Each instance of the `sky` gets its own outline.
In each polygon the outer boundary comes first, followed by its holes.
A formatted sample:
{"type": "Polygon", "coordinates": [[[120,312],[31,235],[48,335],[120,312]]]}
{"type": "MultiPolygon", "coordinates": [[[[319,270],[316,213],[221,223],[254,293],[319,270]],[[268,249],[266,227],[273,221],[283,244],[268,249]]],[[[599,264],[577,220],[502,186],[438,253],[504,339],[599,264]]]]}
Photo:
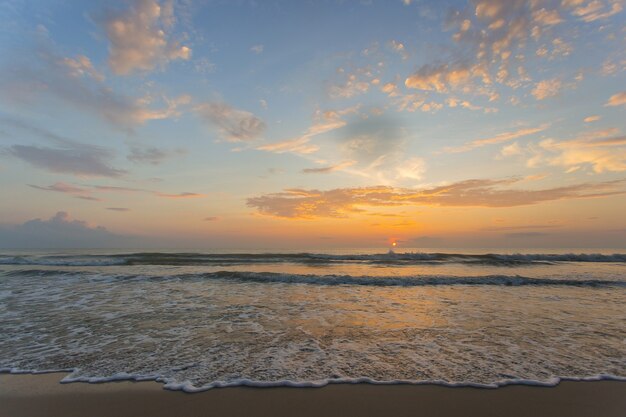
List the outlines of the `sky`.
{"type": "Polygon", "coordinates": [[[4,0],[0,10],[0,248],[102,247],[107,248],[287,248],[398,247],[626,248],[626,2],[622,0],[473,0],[265,1],[159,0],[98,1],[58,0],[30,1],[4,0]]]}

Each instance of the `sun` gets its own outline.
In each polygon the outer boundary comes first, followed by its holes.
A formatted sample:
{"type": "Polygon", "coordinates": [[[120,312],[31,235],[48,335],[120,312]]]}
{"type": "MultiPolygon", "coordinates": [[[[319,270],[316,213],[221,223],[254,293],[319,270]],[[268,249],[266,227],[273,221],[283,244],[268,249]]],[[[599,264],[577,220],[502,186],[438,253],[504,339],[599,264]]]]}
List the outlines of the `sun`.
{"type": "Polygon", "coordinates": [[[397,246],[397,242],[393,241],[395,242],[392,242],[391,246],[392,244],[392,247],[396,247],[397,246]]]}

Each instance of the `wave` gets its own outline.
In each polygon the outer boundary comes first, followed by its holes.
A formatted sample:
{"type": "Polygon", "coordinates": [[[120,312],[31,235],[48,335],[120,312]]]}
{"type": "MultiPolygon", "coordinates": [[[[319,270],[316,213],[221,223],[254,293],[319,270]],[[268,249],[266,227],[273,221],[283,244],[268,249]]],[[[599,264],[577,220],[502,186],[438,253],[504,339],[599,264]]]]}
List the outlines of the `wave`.
{"type": "Polygon", "coordinates": [[[543,278],[533,278],[515,275],[456,276],[452,275],[387,276],[320,275],[308,274],[296,274],[265,272],[224,271],[201,273],[191,273],[152,276],[140,274],[92,274],[81,271],[45,270],[30,269],[4,272],[4,276],[21,276],[58,277],[62,278],[73,277],[98,281],[150,281],[155,282],[189,280],[220,280],[232,282],[297,284],[332,286],[369,286],[392,287],[443,286],[509,286],[513,287],[528,286],[558,286],[581,287],[626,287],[626,281],[614,280],[585,279],[543,278]]]}
{"type": "Polygon", "coordinates": [[[59,382],[64,383],[101,383],[123,381],[154,381],[163,384],[163,389],[191,393],[201,392],[216,388],[235,387],[245,386],[250,387],[284,387],[317,388],[333,384],[359,384],[382,385],[434,385],[452,387],[497,388],[510,385],[517,385],[551,387],[556,386],[562,382],[571,381],[577,382],[582,381],[626,381],[626,377],[612,374],[598,374],[578,377],[570,376],[556,376],[543,380],[516,378],[512,377],[498,380],[488,383],[480,383],[469,381],[423,380],[401,379],[379,380],[368,377],[348,378],[327,378],[319,380],[309,381],[280,380],[268,381],[245,379],[238,379],[227,381],[215,381],[197,387],[188,381],[181,382],[154,374],[136,374],[121,372],[108,376],[97,376],[89,377],[72,375],[77,369],[26,370],[11,368],[0,368],[0,373],[23,374],[70,373],[59,382]]]}
{"type": "Polygon", "coordinates": [[[102,266],[125,265],[159,265],[186,266],[207,265],[216,266],[225,265],[293,263],[300,264],[334,264],[349,263],[395,265],[412,265],[449,263],[510,266],[538,264],[552,264],[562,262],[585,262],[626,263],[626,254],[571,253],[567,254],[497,254],[427,253],[417,252],[397,253],[390,251],[389,253],[373,254],[345,254],[341,255],[312,253],[240,253],[221,254],[201,253],[172,253],[152,252],[100,255],[80,255],[16,256],[0,255],[0,265],[38,265],[61,266],[102,266]]]}

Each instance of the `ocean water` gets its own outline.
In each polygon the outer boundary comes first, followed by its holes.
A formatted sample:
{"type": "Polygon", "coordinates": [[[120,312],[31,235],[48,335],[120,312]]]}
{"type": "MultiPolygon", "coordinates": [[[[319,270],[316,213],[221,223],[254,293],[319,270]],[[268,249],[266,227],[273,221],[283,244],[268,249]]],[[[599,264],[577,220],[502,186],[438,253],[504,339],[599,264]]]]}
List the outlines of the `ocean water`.
{"type": "Polygon", "coordinates": [[[71,372],[63,381],[103,381],[121,379],[153,379],[164,383],[166,388],[194,391],[229,385],[279,385],[320,386],[330,382],[429,383],[494,387],[510,383],[554,385],[562,379],[626,379],[626,253],[615,251],[472,251],[443,252],[408,250],[394,252],[353,250],[306,253],[283,251],[274,253],[218,252],[187,253],[173,252],[67,251],[63,252],[9,251],[0,252],[0,372],[40,372],[63,370],[71,372]]]}

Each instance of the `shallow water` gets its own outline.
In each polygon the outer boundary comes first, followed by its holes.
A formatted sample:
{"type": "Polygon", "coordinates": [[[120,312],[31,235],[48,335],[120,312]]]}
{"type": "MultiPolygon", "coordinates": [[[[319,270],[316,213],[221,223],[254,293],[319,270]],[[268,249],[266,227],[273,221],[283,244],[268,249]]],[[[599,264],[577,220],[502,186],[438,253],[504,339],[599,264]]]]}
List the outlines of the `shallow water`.
{"type": "Polygon", "coordinates": [[[222,254],[87,252],[5,252],[0,255],[0,321],[4,330],[0,343],[0,369],[14,371],[73,370],[68,380],[159,379],[174,389],[196,390],[225,385],[321,385],[330,381],[427,382],[494,386],[510,382],[554,384],[559,379],[626,378],[626,255],[608,251],[599,254],[537,253],[515,254],[510,251],[494,254],[385,253],[345,251],[332,253],[222,254]]]}

